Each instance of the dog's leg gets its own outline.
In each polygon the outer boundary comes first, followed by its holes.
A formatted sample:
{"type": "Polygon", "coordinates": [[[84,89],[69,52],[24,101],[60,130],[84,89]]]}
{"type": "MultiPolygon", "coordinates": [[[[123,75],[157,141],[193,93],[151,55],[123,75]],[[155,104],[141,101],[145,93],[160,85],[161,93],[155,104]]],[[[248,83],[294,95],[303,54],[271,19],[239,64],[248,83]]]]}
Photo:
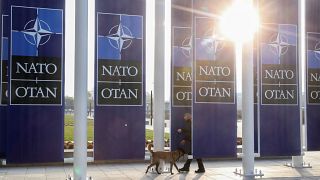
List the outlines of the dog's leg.
{"type": "Polygon", "coordinates": [[[178,172],[180,173],[180,171],[175,162],[174,161],[174,165],[178,172]]]}
{"type": "Polygon", "coordinates": [[[160,162],[157,162],[156,165],[156,170],[158,174],[162,174],[158,171],[158,169],[160,162]]]}
{"type": "Polygon", "coordinates": [[[147,169],[145,173],[147,173],[150,167],[154,166],[155,165],[157,164],[155,163],[150,164],[147,168],[147,169]]]}
{"type": "Polygon", "coordinates": [[[170,169],[171,175],[175,174],[172,172],[173,165],[173,162],[170,162],[170,169]]]}

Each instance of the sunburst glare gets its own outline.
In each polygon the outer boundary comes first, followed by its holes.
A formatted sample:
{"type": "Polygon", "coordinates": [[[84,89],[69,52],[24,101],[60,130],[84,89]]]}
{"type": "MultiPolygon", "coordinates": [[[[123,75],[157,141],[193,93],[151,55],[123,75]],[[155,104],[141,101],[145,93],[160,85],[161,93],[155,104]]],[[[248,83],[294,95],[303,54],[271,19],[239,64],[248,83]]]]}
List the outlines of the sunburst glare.
{"type": "Polygon", "coordinates": [[[231,7],[224,12],[221,17],[220,22],[220,29],[223,34],[229,39],[236,42],[237,43],[241,43],[248,40],[252,39],[255,32],[257,31],[259,23],[259,19],[257,11],[253,6],[251,0],[235,0],[235,1],[231,6],[231,7]]]}

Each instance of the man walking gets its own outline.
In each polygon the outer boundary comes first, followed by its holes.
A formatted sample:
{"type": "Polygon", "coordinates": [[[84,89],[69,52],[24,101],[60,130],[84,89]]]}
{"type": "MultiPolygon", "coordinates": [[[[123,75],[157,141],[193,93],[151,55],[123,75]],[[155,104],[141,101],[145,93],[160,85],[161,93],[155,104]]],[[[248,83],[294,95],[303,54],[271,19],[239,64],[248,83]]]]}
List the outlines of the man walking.
{"type": "MultiPolygon", "coordinates": [[[[185,120],[184,128],[182,129],[178,129],[177,132],[183,135],[184,135],[184,137],[182,141],[180,142],[180,146],[184,147],[185,153],[189,153],[187,154],[191,155],[191,149],[192,141],[191,143],[192,136],[191,131],[192,133],[191,125],[192,127],[192,121],[191,123],[192,118],[190,113],[185,113],[184,116],[184,122],[185,120]]],[[[198,159],[196,159],[198,164],[198,170],[195,171],[195,173],[204,173],[205,171],[205,170],[202,159],[200,158],[198,159]]],[[[187,172],[189,171],[190,165],[193,159],[188,159],[184,165],[183,168],[178,169],[182,172],[182,171],[187,172]]]]}

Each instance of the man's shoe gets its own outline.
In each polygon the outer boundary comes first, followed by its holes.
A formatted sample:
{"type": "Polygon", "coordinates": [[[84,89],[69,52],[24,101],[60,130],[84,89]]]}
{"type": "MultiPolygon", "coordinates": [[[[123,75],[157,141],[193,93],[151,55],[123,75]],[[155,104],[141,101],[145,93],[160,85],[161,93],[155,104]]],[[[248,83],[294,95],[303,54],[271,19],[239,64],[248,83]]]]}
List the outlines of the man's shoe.
{"type": "Polygon", "coordinates": [[[194,172],[196,173],[205,173],[205,169],[199,169],[194,172]]]}
{"type": "Polygon", "coordinates": [[[181,173],[182,171],[187,172],[189,171],[189,168],[185,167],[181,168],[179,170],[181,173]]]}

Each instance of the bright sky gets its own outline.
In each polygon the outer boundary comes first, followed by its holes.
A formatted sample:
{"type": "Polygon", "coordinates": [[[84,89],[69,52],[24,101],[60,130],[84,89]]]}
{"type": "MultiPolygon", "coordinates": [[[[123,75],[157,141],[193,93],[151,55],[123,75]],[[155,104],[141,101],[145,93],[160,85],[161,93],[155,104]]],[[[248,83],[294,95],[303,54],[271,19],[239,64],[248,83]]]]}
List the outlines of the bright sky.
{"type": "MultiPolygon", "coordinates": [[[[67,0],[66,3],[66,29],[65,44],[66,42],[65,51],[66,52],[65,59],[66,66],[65,72],[66,76],[65,77],[65,95],[68,96],[74,96],[74,55],[75,47],[74,49],[75,35],[75,0],[67,0]]],[[[92,91],[94,87],[94,1],[89,1],[89,37],[88,60],[88,91],[92,91]]]]}

